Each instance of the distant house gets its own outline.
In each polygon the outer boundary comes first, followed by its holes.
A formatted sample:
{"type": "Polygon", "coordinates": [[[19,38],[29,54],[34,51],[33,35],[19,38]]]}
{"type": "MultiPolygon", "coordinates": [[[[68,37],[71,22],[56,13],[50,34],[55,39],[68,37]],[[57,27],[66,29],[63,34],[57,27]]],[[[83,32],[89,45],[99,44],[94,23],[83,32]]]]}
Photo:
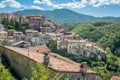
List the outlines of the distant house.
{"type": "Polygon", "coordinates": [[[20,41],[18,42],[13,44],[12,46],[15,47],[28,48],[26,47],[30,46],[30,43],[25,41],[20,41]]]}
{"type": "Polygon", "coordinates": [[[87,57],[90,57],[94,55],[95,56],[101,55],[100,56],[103,58],[101,59],[106,59],[106,53],[105,55],[106,52],[99,48],[95,43],[89,42],[89,41],[84,39],[78,40],[72,39],[74,40],[67,40],[67,49],[68,53],[73,53],[71,54],[79,55],[87,57]],[[92,54],[91,55],[91,53],[92,53],[92,54]]]}
{"type": "Polygon", "coordinates": [[[17,14],[18,13],[0,13],[0,21],[1,21],[6,18],[7,19],[9,20],[13,19],[18,21],[19,17],[17,14]]]}
{"type": "Polygon", "coordinates": [[[8,36],[14,36],[14,34],[15,30],[11,29],[12,30],[7,30],[8,36]]]}
{"type": "Polygon", "coordinates": [[[46,21],[46,17],[44,16],[30,16],[28,17],[29,23],[29,29],[38,30],[40,28],[40,24],[41,25],[46,21]]]}
{"type": "Polygon", "coordinates": [[[29,23],[29,19],[28,21],[27,17],[23,17],[25,16],[21,17],[21,23],[29,23]]]}
{"type": "Polygon", "coordinates": [[[67,49],[68,53],[73,53],[71,54],[79,55],[83,54],[83,45],[84,47],[87,42],[87,40],[68,40],[67,42],[68,44],[67,49]]]}
{"type": "Polygon", "coordinates": [[[75,33],[67,32],[65,34],[65,39],[67,40],[74,39],[75,33]]]}
{"type": "Polygon", "coordinates": [[[1,31],[0,34],[0,39],[4,39],[7,38],[7,32],[5,31],[1,31]]]}
{"type": "Polygon", "coordinates": [[[49,40],[51,40],[50,36],[47,35],[42,33],[39,33],[39,42],[40,46],[42,44],[48,44],[49,42],[49,40]]]}
{"type": "Polygon", "coordinates": [[[14,34],[15,42],[18,42],[24,39],[24,37],[23,32],[19,32],[15,31],[14,34]]]}
{"type": "Polygon", "coordinates": [[[30,42],[32,46],[33,45],[39,45],[39,32],[36,30],[26,30],[25,33],[26,37],[26,41],[30,42]]]}
{"type": "Polygon", "coordinates": [[[32,50],[36,50],[38,52],[43,53],[47,52],[51,52],[51,50],[45,45],[41,45],[37,46],[33,46],[27,47],[32,50]]]}
{"type": "Polygon", "coordinates": [[[20,41],[24,39],[24,37],[23,32],[19,32],[15,30],[11,29],[12,30],[7,30],[7,37],[8,39],[13,41],[15,43],[20,41]]]}
{"type": "Polygon", "coordinates": [[[4,31],[4,25],[0,24],[0,31],[4,31]]]}
{"type": "Polygon", "coordinates": [[[116,76],[112,76],[110,80],[120,80],[120,77],[116,76]]]}
{"type": "Polygon", "coordinates": [[[61,33],[58,34],[54,33],[46,33],[47,37],[48,36],[53,40],[57,40],[61,38],[62,35],[63,37],[63,34],[61,33]]]}

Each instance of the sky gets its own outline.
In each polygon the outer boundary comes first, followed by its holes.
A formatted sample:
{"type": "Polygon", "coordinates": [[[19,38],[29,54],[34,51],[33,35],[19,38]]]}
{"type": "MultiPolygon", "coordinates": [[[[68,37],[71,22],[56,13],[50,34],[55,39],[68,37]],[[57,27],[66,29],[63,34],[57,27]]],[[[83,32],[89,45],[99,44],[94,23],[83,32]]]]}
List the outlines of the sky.
{"type": "Polygon", "coordinates": [[[12,12],[21,10],[32,9],[47,10],[62,9],[62,8],[67,9],[73,10],[73,11],[84,14],[89,15],[95,16],[98,17],[103,17],[107,16],[120,17],[120,0],[0,0],[0,13],[3,12],[12,12]]]}

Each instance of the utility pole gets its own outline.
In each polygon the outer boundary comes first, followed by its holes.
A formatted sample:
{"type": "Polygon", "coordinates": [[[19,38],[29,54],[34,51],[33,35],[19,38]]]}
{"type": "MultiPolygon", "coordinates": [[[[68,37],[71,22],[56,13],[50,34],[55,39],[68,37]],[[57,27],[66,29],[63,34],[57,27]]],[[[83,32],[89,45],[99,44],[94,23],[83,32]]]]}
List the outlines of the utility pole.
{"type": "Polygon", "coordinates": [[[28,47],[28,68],[29,66],[29,45],[28,47]]]}

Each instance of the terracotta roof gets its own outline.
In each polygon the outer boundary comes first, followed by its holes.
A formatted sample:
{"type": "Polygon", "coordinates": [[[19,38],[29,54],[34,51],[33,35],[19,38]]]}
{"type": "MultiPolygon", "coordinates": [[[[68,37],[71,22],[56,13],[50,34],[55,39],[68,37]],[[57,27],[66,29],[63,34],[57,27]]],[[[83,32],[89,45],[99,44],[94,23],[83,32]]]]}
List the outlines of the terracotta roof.
{"type": "Polygon", "coordinates": [[[110,80],[120,80],[120,77],[116,76],[112,76],[110,80]]]}
{"type": "Polygon", "coordinates": [[[8,36],[8,39],[14,39],[14,36],[8,36]]]}
{"type": "Polygon", "coordinates": [[[90,47],[94,46],[90,43],[86,43],[85,46],[90,47]]]}
{"type": "Polygon", "coordinates": [[[68,42],[75,42],[82,43],[86,43],[86,40],[68,40],[68,42]]]}
{"type": "Polygon", "coordinates": [[[5,31],[0,31],[0,35],[2,33],[3,35],[3,33],[7,34],[7,32],[5,31]]]}
{"type": "Polygon", "coordinates": [[[13,44],[12,46],[15,46],[20,44],[23,43],[30,45],[30,43],[25,41],[20,41],[18,42],[13,44]]]}
{"type": "Polygon", "coordinates": [[[30,19],[37,19],[35,20],[46,18],[43,16],[30,16],[30,19]]]}
{"type": "Polygon", "coordinates": [[[15,31],[14,34],[23,34],[23,32],[19,32],[15,31]]]}
{"type": "Polygon", "coordinates": [[[45,45],[41,45],[37,46],[30,46],[29,49],[36,50],[38,52],[42,53],[47,52],[51,52],[51,50],[45,45]]]}
{"type": "Polygon", "coordinates": [[[57,33],[46,33],[46,35],[53,36],[62,36],[64,34],[60,33],[56,34],[57,33]]]}
{"type": "Polygon", "coordinates": [[[28,33],[37,32],[39,31],[33,30],[26,30],[25,32],[28,33]]]}
{"type": "MultiPolygon", "coordinates": [[[[65,72],[63,71],[68,72],[81,72],[80,64],[81,66],[81,64],[75,62],[65,57],[63,57],[57,54],[53,53],[49,53],[50,57],[50,66],[47,66],[50,68],[57,71],[61,71],[65,72]]],[[[14,47],[10,47],[6,46],[6,48],[13,50],[17,52],[19,53],[17,54],[20,54],[30,58],[31,59],[39,63],[43,63],[43,58],[44,54],[39,54],[41,53],[34,51],[29,50],[31,49],[20,48],[14,47]],[[29,51],[29,56],[28,54],[29,51]]],[[[97,73],[93,71],[88,69],[87,72],[88,73],[92,73],[96,74],[97,73]]]]}

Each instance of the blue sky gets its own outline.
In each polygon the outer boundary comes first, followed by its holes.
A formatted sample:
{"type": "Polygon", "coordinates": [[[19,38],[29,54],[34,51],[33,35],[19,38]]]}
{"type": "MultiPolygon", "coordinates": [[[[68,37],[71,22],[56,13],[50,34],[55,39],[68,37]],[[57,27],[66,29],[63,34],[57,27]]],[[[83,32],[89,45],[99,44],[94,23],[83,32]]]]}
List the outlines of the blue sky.
{"type": "Polygon", "coordinates": [[[21,10],[28,9],[32,9],[47,10],[59,9],[64,8],[70,9],[79,13],[90,15],[102,17],[105,16],[111,16],[120,17],[120,0],[0,0],[0,12],[11,12],[21,10]]]}

